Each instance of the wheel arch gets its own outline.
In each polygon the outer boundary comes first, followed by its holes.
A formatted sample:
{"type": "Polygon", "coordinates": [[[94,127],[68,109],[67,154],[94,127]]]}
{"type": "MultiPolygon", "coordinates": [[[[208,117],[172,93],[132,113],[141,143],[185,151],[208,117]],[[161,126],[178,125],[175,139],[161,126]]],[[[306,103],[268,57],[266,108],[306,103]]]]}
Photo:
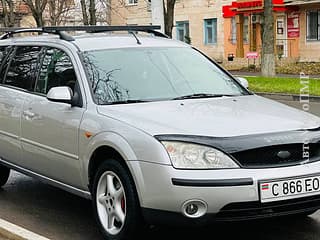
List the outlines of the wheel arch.
{"type": "Polygon", "coordinates": [[[89,159],[88,171],[89,189],[91,190],[92,183],[93,181],[94,175],[101,164],[108,159],[114,159],[118,161],[124,167],[129,171],[131,175],[132,175],[130,170],[124,158],[117,150],[110,146],[106,145],[102,145],[95,149],[91,156],[90,161],[89,159]]]}

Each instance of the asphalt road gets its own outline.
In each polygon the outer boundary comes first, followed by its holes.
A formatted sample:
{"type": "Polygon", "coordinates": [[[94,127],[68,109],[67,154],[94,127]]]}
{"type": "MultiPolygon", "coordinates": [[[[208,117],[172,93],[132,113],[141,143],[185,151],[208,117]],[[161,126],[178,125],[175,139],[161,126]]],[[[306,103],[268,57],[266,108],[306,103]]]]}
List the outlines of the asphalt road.
{"type": "MultiPolygon", "coordinates": [[[[40,234],[53,240],[68,240],[72,239],[83,240],[102,240],[94,221],[91,209],[91,202],[58,189],[47,185],[33,179],[17,173],[13,173],[9,182],[0,193],[0,217],[34,232],[40,234]]],[[[203,239],[213,238],[217,239],[278,240],[288,239],[293,240],[316,240],[320,239],[320,211],[309,217],[298,219],[294,218],[263,220],[252,222],[248,222],[220,224],[203,228],[178,228],[158,227],[147,230],[141,238],[160,240],[167,239],[182,239],[186,240],[203,239]]]]}
{"type": "MultiPolygon", "coordinates": [[[[309,104],[309,108],[308,112],[309,112],[315,115],[320,116],[320,102],[310,102],[309,104]]],[[[280,100],[279,102],[283,103],[290,106],[294,107],[300,110],[304,109],[303,108],[303,104],[298,101],[286,101],[280,100]]]]}
{"type": "MultiPolygon", "coordinates": [[[[0,192],[0,218],[21,226],[36,233],[40,234],[53,240],[68,240],[72,239],[83,240],[102,240],[94,221],[91,209],[91,202],[40,182],[26,176],[13,172],[9,182],[0,192]]],[[[265,220],[250,222],[219,224],[204,228],[179,228],[155,227],[148,230],[144,233],[144,238],[159,239],[182,239],[186,240],[191,239],[239,239],[272,240],[281,240],[285,239],[296,240],[320,240],[320,210],[318,212],[309,217],[301,218],[292,218],[265,220]]],[[[311,103],[311,111],[320,115],[320,103],[311,103]]],[[[289,103],[300,109],[300,103],[289,103]]]]}

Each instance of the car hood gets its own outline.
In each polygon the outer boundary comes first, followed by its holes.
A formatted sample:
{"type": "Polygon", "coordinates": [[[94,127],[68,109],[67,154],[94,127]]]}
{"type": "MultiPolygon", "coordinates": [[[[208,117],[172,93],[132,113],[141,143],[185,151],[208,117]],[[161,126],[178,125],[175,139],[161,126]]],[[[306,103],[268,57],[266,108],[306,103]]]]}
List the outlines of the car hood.
{"type": "Polygon", "coordinates": [[[227,137],[278,132],[307,129],[320,128],[320,118],[308,113],[292,108],[280,103],[254,95],[247,96],[227,97],[200,99],[194,99],[151,102],[147,103],[125,104],[98,106],[98,112],[103,115],[119,120],[144,131],[151,135],[174,134],[220,137],[227,137]]]}

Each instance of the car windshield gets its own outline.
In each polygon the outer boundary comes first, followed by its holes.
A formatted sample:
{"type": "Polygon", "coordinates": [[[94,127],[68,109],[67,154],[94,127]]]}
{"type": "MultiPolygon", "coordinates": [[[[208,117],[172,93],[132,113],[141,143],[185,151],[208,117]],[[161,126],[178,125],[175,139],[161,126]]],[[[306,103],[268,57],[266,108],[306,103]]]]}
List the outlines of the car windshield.
{"type": "Polygon", "coordinates": [[[95,100],[99,104],[133,103],[149,101],[176,99],[198,98],[245,95],[249,93],[217,66],[200,53],[192,48],[180,47],[174,47],[170,48],[137,48],[115,49],[92,51],[83,52],[83,57],[86,69],[89,77],[90,83],[95,100]]]}

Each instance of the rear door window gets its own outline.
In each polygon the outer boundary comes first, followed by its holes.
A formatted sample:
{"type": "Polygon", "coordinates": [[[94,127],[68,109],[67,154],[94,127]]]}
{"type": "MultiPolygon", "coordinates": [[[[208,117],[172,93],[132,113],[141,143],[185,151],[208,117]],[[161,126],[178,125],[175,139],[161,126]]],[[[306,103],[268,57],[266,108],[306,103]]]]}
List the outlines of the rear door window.
{"type": "Polygon", "coordinates": [[[36,76],[37,69],[40,63],[41,51],[41,47],[35,46],[20,46],[16,48],[14,56],[11,61],[10,65],[5,78],[4,84],[12,86],[30,91],[33,91],[35,86],[36,76]]]}

